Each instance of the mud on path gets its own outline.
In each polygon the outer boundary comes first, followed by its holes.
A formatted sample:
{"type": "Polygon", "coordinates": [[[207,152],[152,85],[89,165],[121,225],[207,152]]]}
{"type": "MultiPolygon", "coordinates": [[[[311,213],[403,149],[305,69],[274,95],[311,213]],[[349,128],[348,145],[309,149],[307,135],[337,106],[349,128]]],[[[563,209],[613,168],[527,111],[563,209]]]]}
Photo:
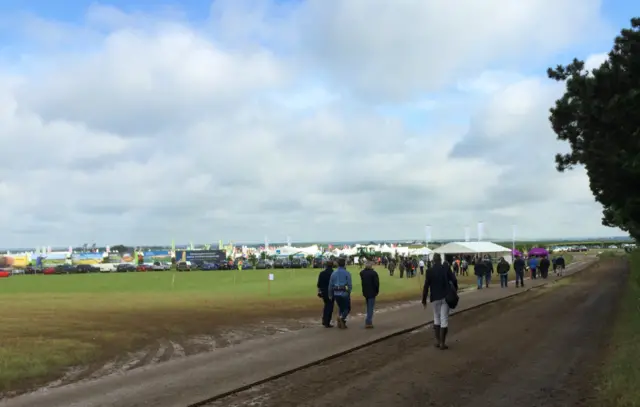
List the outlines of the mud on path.
{"type": "MultiPolygon", "coordinates": [[[[44,385],[35,387],[31,390],[41,391],[80,382],[89,381],[112,375],[120,374],[135,369],[164,362],[235,345],[252,339],[266,336],[282,334],[303,329],[320,324],[320,317],[315,315],[321,312],[320,305],[314,307],[300,308],[284,314],[280,317],[259,318],[242,315],[234,315],[234,323],[221,318],[217,319],[213,318],[210,322],[212,326],[206,334],[190,335],[168,339],[158,339],[137,351],[117,356],[105,363],[100,363],[84,366],[78,366],[68,369],[64,375],[44,385]]],[[[381,305],[379,312],[387,312],[414,305],[417,301],[397,301],[381,305]]],[[[26,391],[0,393],[0,400],[8,399],[26,391]]]]}
{"type": "Polygon", "coordinates": [[[449,351],[435,349],[432,330],[428,328],[395,338],[224,399],[211,403],[209,407],[242,407],[333,406],[337,403],[354,407],[397,406],[495,407],[562,406],[589,406],[594,377],[605,350],[609,326],[626,273],[626,262],[619,261],[588,269],[571,279],[503,301],[452,317],[450,323],[449,351]]]}

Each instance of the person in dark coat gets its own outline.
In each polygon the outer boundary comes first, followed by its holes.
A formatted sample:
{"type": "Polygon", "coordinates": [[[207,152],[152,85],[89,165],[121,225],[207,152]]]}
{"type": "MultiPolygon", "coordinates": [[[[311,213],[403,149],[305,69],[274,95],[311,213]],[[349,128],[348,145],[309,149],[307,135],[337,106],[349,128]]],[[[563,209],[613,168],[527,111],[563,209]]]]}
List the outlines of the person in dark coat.
{"type": "Polygon", "coordinates": [[[390,276],[394,276],[394,274],[396,266],[396,262],[394,259],[390,259],[388,265],[389,272],[390,276]]]}
{"type": "Polygon", "coordinates": [[[379,293],[380,286],[378,273],[374,269],[374,263],[370,261],[367,261],[364,268],[360,273],[363,297],[365,298],[366,308],[365,328],[373,328],[373,317],[375,305],[375,300],[379,293]]]}
{"type": "Polygon", "coordinates": [[[492,274],[494,270],[493,264],[491,258],[487,256],[484,260],[483,262],[484,262],[487,268],[485,274],[485,287],[488,288],[491,281],[492,274]]]}
{"type": "Polygon", "coordinates": [[[485,275],[489,272],[486,264],[482,261],[477,261],[474,267],[474,274],[476,275],[477,281],[477,287],[478,289],[482,289],[485,276],[485,275]]]}
{"type": "Polygon", "coordinates": [[[405,263],[404,259],[400,258],[398,262],[398,266],[400,275],[400,279],[404,277],[405,269],[405,263]]]}
{"type": "Polygon", "coordinates": [[[543,279],[547,279],[549,270],[551,266],[550,259],[549,261],[548,256],[544,256],[540,261],[539,265],[539,269],[541,276],[543,279]]]}
{"type": "Polygon", "coordinates": [[[446,344],[446,339],[448,332],[448,327],[449,307],[445,299],[449,290],[452,289],[458,290],[458,283],[456,278],[449,267],[442,264],[442,260],[440,254],[434,254],[433,266],[427,270],[426,275],[422,298],[422,304],[426,309],[428,296],[433,307],[434,321],[433,323],[435,336],[437,341],[436,347],[444,350],[449,348],[446,344]]]}
{"type": "Polygon", "coordinates": [[[334,298],[330,298],[328,293],[329,283],[333,271],[334,261],[327,261],[325,269],[319,273],[317,284],[318,293],[318,297],[322,299],[324,303],[322,321],[322,325],[327,328],[332,328],[331,320],[334,308],[334,298]]]}
{"type": "Polygon", "coordinates": [[[508,273],[510,269],[510,264],[503,258],[502,257],[496,267],[496,270],[499,275],[500,279],[501,288],[507,288],[508,286],[508,273]]]}
{"type": "Polygon", "coordinates": [[[513,265],[516,276],[516,287],[524,287],[524,280],[523,282],[526,265],[526,264],[524,260],[521,256],[516,256],[516,258],[513,265]]]}
{"type": "Polygon", "coordinates": [[[565,261],[564,257],[561,255],[555,259],[554,264],[554,271],[557,277],[562,275],[565,268],[565,261]]]}

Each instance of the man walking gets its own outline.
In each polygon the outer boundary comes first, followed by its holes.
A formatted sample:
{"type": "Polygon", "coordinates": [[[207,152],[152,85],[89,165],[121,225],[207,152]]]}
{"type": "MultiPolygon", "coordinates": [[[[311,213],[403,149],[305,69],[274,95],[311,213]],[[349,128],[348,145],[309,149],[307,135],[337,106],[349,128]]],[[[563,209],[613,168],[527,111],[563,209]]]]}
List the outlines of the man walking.
{"type": "Polygon", "coordinates": [[[561,255],[555,259],[554,266],[554,271],[556,276],[562,276],[565,268],[565,261],[564,257],[561,255]]]}
{"type": "Polygon", "coordinates": [[[516,276],[516,288],[521,287],[519,286],[524,287],[524,280],[523,282],[525,268],[526,266],[525,262],[520,256],[516,256],[516,258],[513,265],[516,276]]]}
{"type": "Polygon", "coordinates": [[[366,307],[366,311],[365,328],[369,329],[373,327],[373,317],[376,297],[379,293],[379,278],[378,274],[374,269],[374,263],[369,261],[365,264],[365,268],[360,273],[362,288],[362,292],[365,299],[366,307]]]}
{"type": "Polygon", "coordinates": [[[329,297],[331,299],[335,299],[339,309],[337,322],[340,329],[344,329],[347,328],[346,322],[351,308],[351,303],[350,298],[352,287],[352,278],[350,273],[346,269],[346,259],[341,257],[337,260],[338,268],[331,274],[328,287],[329,297]]]}
{"type": "Polygon", "coordinates": [[[474,268],[474,274],[476,275],[477,281],[477,286],[478,290],[482,289],[483,287],[483,281],[485,277],[485,276],[489,271],[486,265],[482,260],[478,260],[475,265],[474,268]]]}
{"type": "Polygon", "coordinates": [[[510,269],[510,265],[509,264],[504,258],[500,258],[500,260],[496,268],[496,270],[499,275],[501,288],[507,288],[508,286],[508,273],[510,269]]]}
{"type": "Polygon", "coordinates": [[[541,277],[546,280],[548,276],[549,269],[551,265],[550,261],[547,256],[544,256],[540,261],[538,268],[539,268],[541,277]]]}
{"type": "Polygon", "coordinates": [[[317,285],[318,293],[318,297],[322,299],[324,303],[322,321],[322,325],[326,328],[332,328],[331,320],[334,307],[334,299],[329,297],[329,284],[331,276],[334,270],[333,271],[334,262],[331,260],[326,262],[325,269],[319,273],[317,285]]]}
{"type": "Polygon", "coordinates": [[[424,270],[425,264],[423,259],[421,258],[419,262],[419,267],[421,276],[422,275],[424,275],[424,270]]]}
{"type": "Polygon", "coordinates": [[[446,339],[448,332],[448,327],[449,307],[445,299],[449,290],[452,289],[458,290],[458,284],[455,276],[449,267],[442,264],[442,260],[440,254],[436,253],[433,260],[434,265],[426,271],[426,275],[422,298],[423,307],[427,307],[427,298],[428,296],[433,307],[433,313],[434,317],[433,321],[434,332],[437,342],[436,347],[442,350],[447,350],[446,339]]]}
{"type": "Polygon", "coordinates": [[[483,262],[484,262],[486,266],[485,283],[485,287],[488,288],[491,281],[492,275],[493,271],[494,273],[493,264],[491,258],[488,256],[486,256],[483,262]]]}
{"type": "Polygon", "coordinates": [[[538,257],[537,259],[536,255],[529,258],[529,260],[528,264],[531,274],[531,278],[533,279],[537,279],[538,257]]]}

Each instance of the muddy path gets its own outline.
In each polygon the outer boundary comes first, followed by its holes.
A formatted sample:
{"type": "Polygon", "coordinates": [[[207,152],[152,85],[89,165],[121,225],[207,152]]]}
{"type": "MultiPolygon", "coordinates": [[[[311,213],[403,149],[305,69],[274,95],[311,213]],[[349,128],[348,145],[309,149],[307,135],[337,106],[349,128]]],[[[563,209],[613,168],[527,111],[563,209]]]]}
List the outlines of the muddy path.
{"type": "MultiPolygon", "coordinates": [[[[41,392],[75,383],[80,383],[120,374],[136,369],[155,365],[165,362],[233,346],[253,339],[288,333],[319,325],[319,318],[307,316],[318,313],[317,309],[298,311],[298,317],[280,318],[269,318],[262,321],[244,322],[240,317],[236,326],[221,326],[207,334],[187,336],[168,339],[162,338],[137,351],[123,354],[107,362],[69,368],[66,373],[57,379],[32,389],[41,392]]],[[[415,305],[417,301],[399,301],[393,303],[383,304],[377,312],[382,313],[394,311],[415,305]]],[[[10,399],[22,392],[0,393],[0,401],[10,399]]],[[[353,315],[362,316],[361,312],[353,315]]]]}
{"type": "Polygon", "coordinates": [[[626,262],[620,261],[601,267],[592,267],[571,279],[453,317],[450,322],[449,351],[435,349],[432,330],[425,329],[380,343],[343,357],[212,403],[208,407],[333,406],[337,404],[367,407],[422,406],[471,407],[588,406],[594,385],[593,380],[604,353],[609,328],[626,272],[626,262]]]}

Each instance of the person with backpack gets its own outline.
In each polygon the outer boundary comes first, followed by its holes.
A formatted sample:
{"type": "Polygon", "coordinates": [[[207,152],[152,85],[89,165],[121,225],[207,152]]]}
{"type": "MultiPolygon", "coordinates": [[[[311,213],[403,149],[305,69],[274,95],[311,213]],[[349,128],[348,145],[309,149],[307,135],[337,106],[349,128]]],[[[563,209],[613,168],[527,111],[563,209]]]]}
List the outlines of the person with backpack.
{"type": "Polygon", "coordinates": [[[426,309],[428,297],[433,307],[433,326],[436,339],[436,347],[442,350],[448,349],[446,342],[448,331],[448,321],[450,308],[447,302],[447,297],[452,291],[457,293],[458,287],[458,283],[456,278],[449,267],[444,265],[440,253],[435,253],[433,260],[433,266],[427,270],[422,297],[422,304],[426,309]]]}

